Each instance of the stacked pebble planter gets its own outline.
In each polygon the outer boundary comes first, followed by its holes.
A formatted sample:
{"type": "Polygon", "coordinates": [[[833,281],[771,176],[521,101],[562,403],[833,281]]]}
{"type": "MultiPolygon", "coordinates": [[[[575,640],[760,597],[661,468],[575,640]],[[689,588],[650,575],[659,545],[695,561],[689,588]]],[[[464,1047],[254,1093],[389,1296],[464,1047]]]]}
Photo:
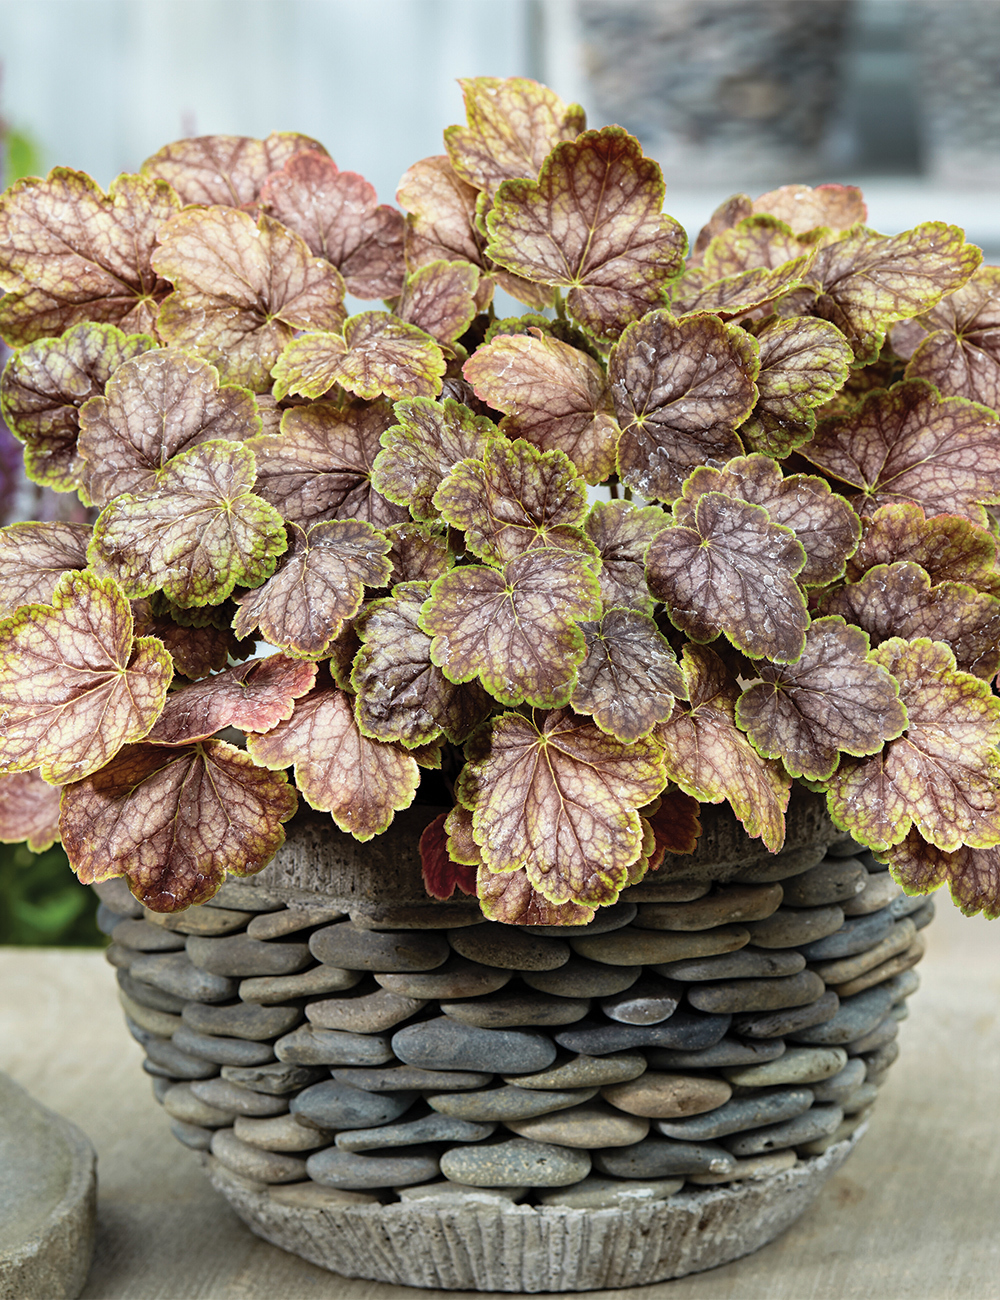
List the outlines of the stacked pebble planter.
{"type": "Polygon", "coordinates": [[[147,1052],[145,1067],[179,1141],[203,1153],[211,1180],[258,1235],[340,1274],[425,1287],[506,1291],[574,1291],[651,1283],[724,1263],[770,1241],[802,1212],[859,1139],[891,1062],[934,903],[903,895],[884,869],[832,829],[819,798],[802,792],[789,809],[787,849],[771,857],[721,808],[702,807],[704,830],[697,854],[669,861],[586,927],[550,930],[485,923],[474,900],[434,903],[422,889],[416,840],[437,809],[412,807],[378,840],[360,846],[319,816],[299,816],[277,858],[256,878],[227,882],[211,903],[170,917],[145,912],[119,879],[97,887],[129,1030],[147,1052]]]}

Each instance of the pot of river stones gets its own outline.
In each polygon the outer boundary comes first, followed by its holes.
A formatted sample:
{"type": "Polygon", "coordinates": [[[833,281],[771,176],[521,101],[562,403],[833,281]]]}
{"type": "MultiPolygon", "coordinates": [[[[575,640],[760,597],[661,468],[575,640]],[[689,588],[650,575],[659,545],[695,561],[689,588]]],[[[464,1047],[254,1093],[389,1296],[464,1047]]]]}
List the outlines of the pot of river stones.
{"type": "Polygon", "coordinates": [[[831,827],[820,798],[799,791],[789,810],[786,849],[775,857],[747,837],[728,809],[704,806],[700,848],[629,889],[584,928],[524,928],[485,922],[474,899],[435,903],[422,887],[417,838],[439,809],[415,807],[398,816],[388,833],[363,846],[311,813],[290,822],[286,844],[267,868],[249,881],[228,881],[210,903],[168,917],[143,910],[120,879],[96,887],[129,1029],[148,1054],[144,1066],[178,1140],[201,1153],[212,1182],[256,1234],[339,1274],[423,1287],[518,1292],[572,1291],[646,1284],[715,1266],[760,1248],[799,1216],[862,1134],[897,1045],[934,903],[904,896],[881,865],[831,827]]]}

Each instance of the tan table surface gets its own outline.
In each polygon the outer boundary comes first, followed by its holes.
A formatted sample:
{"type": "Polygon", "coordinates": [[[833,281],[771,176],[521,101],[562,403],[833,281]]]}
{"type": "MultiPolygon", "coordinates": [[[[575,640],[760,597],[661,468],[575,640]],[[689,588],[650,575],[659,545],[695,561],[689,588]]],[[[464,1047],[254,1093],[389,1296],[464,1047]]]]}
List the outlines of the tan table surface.
{"type": "MultiPolygon", "coordinates": [[[[871,1127],[846,1167],[828,1183],[817,1204],[782,1237],[755,1255],[704,1274],[637,1290],[591,1293],[596,1296],[656,1300],[995,1300],[1000,1296],[1000,924],[961,917],[940,892],[927,957],[920,967],[923,983],[901,1028],[902,1053],[879,1100],[871,1127]]],[[[209,1186],[199,1168],[199,1157],[174,1140],[140,1065],[141,1050],[127,1035],[117,1003],[113,973],[97,951],[0,949],[0,1066],[46,1104],[75,1122],[89,1135],[99,1154],[99,1221],[96,1259],[83,1297],[98,1300],[403,1300],[419,1292],[330,1274],[255,1238],[209,1186]]],[[[459,1292],[424,1292],[442,1298],[459,1292]]]]}

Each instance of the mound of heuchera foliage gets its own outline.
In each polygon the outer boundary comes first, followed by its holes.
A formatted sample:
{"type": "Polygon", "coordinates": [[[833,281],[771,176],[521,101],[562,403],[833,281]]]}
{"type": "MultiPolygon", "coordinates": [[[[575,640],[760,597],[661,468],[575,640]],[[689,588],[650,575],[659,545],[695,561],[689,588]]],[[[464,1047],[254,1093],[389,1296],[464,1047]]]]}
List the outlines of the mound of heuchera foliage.
{"type": "Polygon", "coordinates": [[[104,194],[85,174],[65,169],[15,184],[0,201],[0,333],[16,350],[2,380],[3,415],[21,440],[31,477],[93,507],[94,525],[18,524],[0,532],[0,833],[42,846],[59,834],[83,881],[122,875],[150,908],[172,910],[210,898],[226,875],[257,872],[279,847],[299,796],[361,841],[381,833],[415,798],[455,804],[424,833],[425,880],[435,896],[476,891],[488,916],[508,922],[583,923],[629,884],[696,846],[699,802],[729,803],[750,834],[778,852],[793,780],[825,793],[834,821],[883,857],[911,892],[947,881],[966,910],[1000,910],[999,703],[990,686],[1000,665],[1000,578],[991,503],[1000,502],[1000,278],[957,228],[934,222],[890,238],[868,229],[860,192],[837,185],[735,197],[715,213],[685,261],[686,235],[667,214],[659,168],[620,127],[585,131],[582,112],[529,80],[465,82],[468,123],[445,132],[446,154],[416,163],[401,180],[398,212],[306,136],[192,138],[166,147],[104,194]],[[499,320],[491,304],[497,286],[526,307],[523,316],[499,320]],[[346,294],[386,304],[348,315],[346,294]]]}

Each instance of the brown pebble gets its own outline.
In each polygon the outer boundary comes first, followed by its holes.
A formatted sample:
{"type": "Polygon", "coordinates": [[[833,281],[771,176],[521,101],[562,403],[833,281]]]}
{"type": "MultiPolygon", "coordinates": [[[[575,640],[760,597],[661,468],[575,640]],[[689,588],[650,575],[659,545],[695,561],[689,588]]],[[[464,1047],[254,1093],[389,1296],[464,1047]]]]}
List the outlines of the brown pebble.
{"type": "Polygon", "coordinates": [[[157,913],[144,908],[146,920],[167,930],[184,935],[198,935],[210,937],[227,935],[245,929],[254,914],[249,912],[218,907],[212,908],[195,906],[176,913],[157,913]]]}
{"type": "Polygon", "coordinates": [[[376,1033],[386,1030],[407,1020],[426,1005],[426,1001],[397,994],[379,987],[375,991],[355,996],[320,1000],[307,1004],[306,1015],[310,1023],[322,1029],[351,1031],[361,1033],[376,1033]]]}
{"type": "Polygon", "coordinates": [[[307,1177],[305,1161],[297,1157],[266,1151],[242,1141],[236,1137],[233,1130],[221,1129],[214,1132],[211,1141],[211,1152],[219,1161],[238,1174],[256,1181],[267,1183],[300,1182],[307,1177]]]}
{"type": "Polygon", "coordinates": [[[698,1009],[714,1013],[733,1013],[776,1010],[801,1006],[813,1003],[825,994],[824,980],[813,971],[806,970],[794,975],[777,979],[748,979],[696,985],[688,990],[688,1001],[698,1009]]]}
{"type": "Polygon", "coordinates": [[[731,1084],[715,1077],[648,1071],[634,1080],[601,1088],[601,1096],[614,1106],[630,1114],[654,1118],[673,1118],[698,1114],[713,1110],[728,1101],[732,1094],[731,1084]]]}
{"type": "Polygon", "coordinates": [[[918,933],[907,950],[860,976],[846,983],[836,985],[835,989],[839,996],[848,997],[881,983],[885,980],[897,975],[918,963],[924,955],[925,945],[922,935],[918,933]]]}
{"type": "Polygon", "coordinates": [[[682,931],[700,931],[728,923],[739,923],[767,918],[781,905],[783,894],[782,886],[778,883],[766,885],[737,885],[722,887],[718,891],[699,900],[682,904],[646,903],[641,906],[636,924],[643,928],[682,931]]]}
{"type": "Polygon", "coordinates": [[[814,963],[811,967],[829,984],[835,986],[855,979],[909,948],[917,932],[912,919],[907,916],[897,923],[887,936],[873,947],[859,954],[839,959],[814,963]]]}
{"type": "Polygon", "coordinates": [[[379,973],[375,975],[376,982],[391,992],[422,998],[455,998],[479,996],[493,992],[503,987],[513,978],[513,972],[492,967],[452,954],[443,965],[430,972],[394,973],[379,973]]]}
{"type": "Polygon", "coordinates": [[[447,937],[451,947],[463,957],[483,965],[518,971],[542,971],[555,969],[564,965],[570,958],[570,949],[566,941],[527,934],[521,930],[497,923],[448,932],[447,937]]]}
{"type": "Polygon", "coordinates": [[[345,913],[340,909],[328,907],[290,907],[282,911],[255,915],[246,928],[248,936],[253,939],[266,940],[279,938],[317,926],[327,924],[343,917],[345,913]]]}
{"type": "Polygon", "coordinates": [[[293,1153],[313,1150],[331,1143],[334,1137],[327,1131],[300,1124],[293,1115],[288,1114],[269,1118],[236,1117],[233,1128],[236,1138],[258,1148],[281,1153],[293,1153]]]}
{"type": "Polygon", "coordinates": [[[562,1025],[574,1023],[586,1016],[590,1008],[590,999],[568,998],[526,990],[516,993],[505,992],[461,1000],[442,1000],[440,1006],[444,1014],[463,1023],[484,1028],[501,1028],[521,1026],[562,1025]]]}
{"type": "Polygon", "coordinates": [[[523,982],[532,988],[542,992],[571,997],[604,997],[625,991],[640,977],[641,969],[634,966],[617,967],[589,961],[574,955],[566,964],[552,971],[536,972],[525,972],[522,976],[523,982]]]}
{"type": "Polygon", "coordinates": [[[626,1146],[644,1139],[650,1130],[648,1118],[627,1114],[598,1100],[594,1100],[572,1108],[519,1120],[508,1120],[504,1126],[522,1137],[536,1141],[589,1150],[610,1147],[626,1146]]]}
{"type": "Polygon", "coordinates": [[[646,930],[630,927],[606,935],[569,940],[572,947],[580,956],[613,965],[642,966],[728,952],[744,947],[750,940],[749,929],[724,925],[713,930],[688,933],[646,930]]]}

